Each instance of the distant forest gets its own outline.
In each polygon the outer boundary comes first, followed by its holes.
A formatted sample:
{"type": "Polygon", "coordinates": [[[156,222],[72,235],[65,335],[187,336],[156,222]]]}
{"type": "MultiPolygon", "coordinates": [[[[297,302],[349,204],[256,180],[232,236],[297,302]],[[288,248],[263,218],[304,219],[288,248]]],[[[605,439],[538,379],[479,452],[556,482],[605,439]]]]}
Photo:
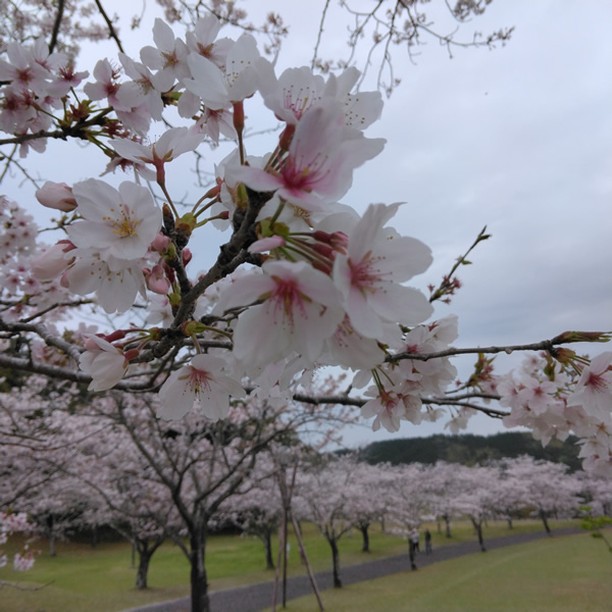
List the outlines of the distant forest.
{"type": "Polygon", "coordinates": [[[432,464],[441,461],[466,465],[485,465],[489,462],[524,455],[529,455],[536,459],[567,464],[572,471],[581,469],[581,462],[578,456],[580,447],[576,445],[577,437],[570,436],[564,443],[554,439],[545,447],[528,433],[518,432],[506,432],[488,436],[481,436],[468,434],[458,435],[434,435],[430,437],[395,439],[371,443],[358,451],[358,458],[371,464],[386,462],[393,464],[414,463],[432,464]]]}

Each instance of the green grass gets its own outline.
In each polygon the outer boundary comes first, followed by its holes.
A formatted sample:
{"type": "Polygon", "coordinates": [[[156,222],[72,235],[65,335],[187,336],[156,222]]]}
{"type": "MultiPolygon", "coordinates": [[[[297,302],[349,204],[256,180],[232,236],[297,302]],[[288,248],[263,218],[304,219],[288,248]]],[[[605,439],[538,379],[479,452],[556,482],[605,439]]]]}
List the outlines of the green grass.
{"type": "MultiPolygon", "coordinates": [[[[371,612],[387,612],[408,610],[412,612],[463,612],[467,611],[528,612],[604,612],[612,609],[612,556],[602,544],[585,533],[579,535],[548,538],[525,544],[474,554],[428,566],[416,572],[408,572],[323,592],[323,602],[326,609],[341,612],[364,610],[371,612]]],[[[319,609],[313,596],[288,601],[288,612],[309,612],[319,609]]]]}
{"type": "MultiPolygon", "coordinates": [[[[131,567],[131,551],[129,545],[121,542],[100,544],[94,549],[90,545],[59,542],[57,557],[51,558],[43,549],[32,571],[21,574],[6,568],[0,570],[0,579],[16,585],[0,587],[0,611],[13,612],[21,611],[74,612],[91,609],[111,612],[185,596],[189,593],[189,569],[187,561],[177,546],[169,543],[162,546],[152,558],[149,576],[149,590],[139,591],[134,588],[135,569],[131,567]]],[[[216,590],[273,579],[275,573],[265,570],[263,546],[256,537],[216,536],[210,538],[207,548],[207,567],[211,589],[216,590]]],[[[340,542],[340,567],[369,560],[406,552],[407,547],[404,539],[372,529],[371,542],[372,553],[361,553],[361,538],[358,532],[345,535],[340,542]]],[[[304,532],[309,560],[316,571],[331,569],[329,545],[312,525],[304,525],[304,532]]],[[[476,538],[471,527],[466,523],[455,523],[453,527],[453,538],[449,540],[436,532],[435,526],[431,526],[434,548],[476,538]]],[[[290,536],[289,575],[303,574],[306,570],[301,563],[297,541],[290,536]]],[[[491,538],[511,533],[504,523],[490,523],[485,530],[485,537],[491,538]]],[[[520,521],[514,532],[542,531],[541,523],[534,521],[520,521]]],[[[34,547],[44,549],[46,544],[40,540],[34,547]]]]}

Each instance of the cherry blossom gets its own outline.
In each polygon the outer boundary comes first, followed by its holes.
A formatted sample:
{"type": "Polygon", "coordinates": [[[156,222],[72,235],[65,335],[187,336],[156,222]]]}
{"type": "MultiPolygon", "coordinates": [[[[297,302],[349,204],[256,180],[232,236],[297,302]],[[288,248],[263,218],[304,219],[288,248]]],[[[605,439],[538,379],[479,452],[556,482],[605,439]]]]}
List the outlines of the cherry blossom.
{"type": "Polygon", "coordinates": [[[404,325],[415,325],[426,319],[434,311],[421,291],[398,284],[426,271],[432,260],[430,250],[421,242],[412,238],[399,236],[392,230],[385,228],[386,223],[398,210],[399,204],[388,206],[379,204],[370,206],[362,218],[348,235],[348,247],[346,255],[339,254],[334,260],[334,284],[342,291],[343,305],[355,330],[367,338],[380,338],[383,332],[383,322],[397,322],[404,325]]]}
{"type": "Polygon", "coordinates": [[[351,186],[353,170],[380,153],[384,145],[384,139],[367,139],[361,133],[346,127],[342,106],[332,99],[325,99],[319,105],[309,108],[300,119],[290,144],[287,157],[278,171],[272,173],[256,168],[243,167],[235,171],[234,176],[254,190],[267,191],[276,191],[279,197],[308,211],[317,211],[343,197],[351,186]]]}
{"type": "Polygon", "coordinates": [[[94,335],[89,338],[85,345],[86,350],[81,354],[79,364],[81,369],[93,378],[88,388],[93,391],[100,391],[109,389],[113,387],[122,379],[126,372],[129,364],[123,352],[109,342],[100,337],[94,335]]]}
{"type": "Polygon", "coordinates": [[[585,367],[577,384],[576,388],[569,401],[569,405],[581,405],[590,413],[607,421],[611,421],[612,403],[612,352],[605,352],[593,358],[589,366],[585,367]]]}
{"type": "Polygon", "coordinates": [[[146,298],[146,289],[143,260],[126,260],[117,258],[110,255],[104,256],[99,250],[83,248],[75,248],[69,252],[74,259],[62,277],[62,284],[76,294],[84,296],[95,293],[100,306],[107,312],[126,312],[133,304],[138,294],[146,298]]]}
{"type": "Polygon", "coordinates": [[[74,184],[73,193],[82,219],[67,228],[68,236],[77,247],[97,248],[106,254],[120,259],[133,260],[144,256],[161,227],[161,211],[156,205],[148,189],[130,182],[122,182],[118,190],[104,182],[96,179],[90,179],[74,184]]]}
{"type": "Polygon", "coordinates": [[[234,353],[237,358],[253,367],[261,366],[272,361],[276,361],[294,352],[305,355],[309,359],[314,360],[322,353],[324,341],[332,335],[343,317],[337,290],[327,276],[302,262],[268,261],[262,267],[263,274],[255,274],[243,278],[240,283],[226,288],[222,294],[218,308],[226,309],[254,304],[239,316],[234,333],[234,353]]]}
{"type": "Polygon", "coordinates": [[[222,373],[225,365],[223,360],[209,355],[200,354],[193,357],[189,365],[183,367],[171,374],[160,390],[160,397],[161,405],[157,414],[164,419],[178,419],[182,417],[194,408],[202,411],[207,418],[214,421],[227,416],[229,409],[229,396],[240,398],[245,392],[239,382],[222,373]]]}
{"type": "Polygon", "coordinates": [[[153,144],[148,146],[129,140],[114,140],[113,147],[120,156],[137,163],[152,164],[156,171],[156,177],[159,183],[163,184],[165,180],[165,164],[175,159],[184,153],[190,151],[194,151],[204,138],[203,134],[184,128],[170,128],[153,144]]]}

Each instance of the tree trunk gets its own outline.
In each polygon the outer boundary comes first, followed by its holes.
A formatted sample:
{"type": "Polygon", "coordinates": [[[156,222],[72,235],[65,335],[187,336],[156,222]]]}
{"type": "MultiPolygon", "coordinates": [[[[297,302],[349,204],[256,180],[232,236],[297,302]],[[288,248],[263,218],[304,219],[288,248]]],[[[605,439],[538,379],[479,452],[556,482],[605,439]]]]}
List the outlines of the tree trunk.
{"type": "Polygon", "coordinates": [[[266,570],[274,570],[275,566],[273,558],[272,545],[272,530],[267,530],[263,536],[265,550],[266,562],[266,570]]]}
{"type": "Polygon", "coordinates": [[[54,526],[54,519],[53,515],[48,515],[46,521],[48,538],[49,550],[49,557],[57,557],[56,540],[56,536],[54,526]]]}
{"type": "Polygon", "coordinates": [[[362,552],[366,553],[370,552],[369,529],[369,523],[359,525],[362,536],[362,552]]]}
{"type": "Polygon", "coordinates": [[[545,530],[548,535],[551,535],[551,530],[547,519],[546,512],[540,509],[539,514],[541,519],[543,523],[545,530]]]}
{"type": "Polygon", "coordinates": [[[153,552],[145,545],[143,546],[138,546],[138,566],[136,578],[136,588],[140,590],[148,589],[148,570],[153,552]]]}
{"type": "Polygon", "coordinates": [[[505,520],[507,520],[508,527],[511,531],[513,528],[513,520],[511,516],[507,516],[509,517],[505,520]]]}
{"type": "Polygon", "coordinates": [[[341,588],[342,584],[339,573],[339,552],[336,538],[328,538],[332,553],[333,584],[334,588],[341,588]]]}
{"type": "Polygon", "coordinates": [[[93,526],[91,529],[91,544],[92,548],[96,548],[99,540],[98,537],[98,531],[97,526],[93,526]]]}
{"type": "Polygon", "coordinates": [[[191,612],[210,612],[210,603],[208,595],[208,590],[207,578],[204,560],[205,560],[205,554],[206,536],[205,527],[194,528],[190,535],[190,558],[191,572],[190,576],[191,590],[191,612]]]}
{"type": "Polygon", "coordinates": [[[477,521],[472,517],[471,520],[477,535],[480,548],[482,552],[486,552],[486,548],[484,544],[484,540],[482,528],[482,521],[477,521]]]}
{"type": "Polygon", "coordinates": [[[450,518],[448,514],[445,514],[443,517],[445,522],[446,530],[446,537],[448,538],[452,538],[451,530],[450,525],[450,518]]]}

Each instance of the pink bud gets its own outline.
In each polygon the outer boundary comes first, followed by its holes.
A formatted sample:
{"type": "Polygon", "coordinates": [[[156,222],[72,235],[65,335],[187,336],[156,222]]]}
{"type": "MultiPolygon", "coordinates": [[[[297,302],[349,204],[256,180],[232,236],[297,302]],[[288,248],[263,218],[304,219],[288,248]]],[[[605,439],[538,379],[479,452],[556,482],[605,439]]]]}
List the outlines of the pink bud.
{"type": "Polygon", "coordinates": [[[125,338],[126,334],[127,333],[123,330],[116,330],[108,334],[100,336],[108,342],[111,343],[121,339],[125,338]]]}
{"type": "Polygon", "coordinates": [[[48,180],[41,188],[36,191],[35,195],[40,204],[46,207],[67,212],[74,210],[77,206],[76,200],[73,196],[72,190],[66,183],[55,183],[48,180]]]}
{"type": "Polygon", "coordinates": [[[184,248],[182,251],[182,261],[184,266],[185,266],[191,261],[192,257],[192,253],[189,248],[184,248]]]}
{"type": "Polygon", "coordinates": [[[147,288],[155,293],[166,295],[171,288],[171,284],[165,274],[164,268],[160,265],[156,265],[149,271],[145,271],[147,288]]]}
{"type": "Polygon", "coordinates": [[[165,252],[168,247],[170,243],[170,238],[166,236],[160,232],[156,236],[151,244],[150,248],[154,251],[161,254],[165,252]]]}
{"type": "Polygon", "coordinates": [[[75,247],[70,241],[63,240],[50,247],[44,253],[32,258],[30,266],[32,275],[39,281],[50,281],[55,279],[62,274],[66,270],[70,263],[70,259],[64,255],[75,247]]]}
{"type": "Polygon", "coordinates": [[[250,246],[248,250],[251,253],[259,253],[275,249],[276,248],[284,246],[286,243],[285,239],[280,236],[270,236],[272,237],[263,238],[254,242],[250,246]]]}

